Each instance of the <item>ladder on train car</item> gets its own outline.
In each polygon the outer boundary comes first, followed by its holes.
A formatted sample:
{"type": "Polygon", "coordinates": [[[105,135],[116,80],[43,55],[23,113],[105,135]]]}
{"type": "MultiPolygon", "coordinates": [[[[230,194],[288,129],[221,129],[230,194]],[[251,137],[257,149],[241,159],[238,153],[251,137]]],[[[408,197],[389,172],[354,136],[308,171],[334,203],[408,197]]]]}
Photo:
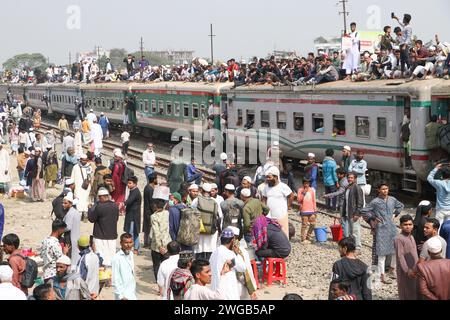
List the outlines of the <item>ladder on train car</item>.
{"type": "Polygon", "coordinates": [[[416,172],[413,170],[404,170],[402,185],[402,190],[405,191],[413,193],[420,193],[421,191],[421,184],[416,172]]]}

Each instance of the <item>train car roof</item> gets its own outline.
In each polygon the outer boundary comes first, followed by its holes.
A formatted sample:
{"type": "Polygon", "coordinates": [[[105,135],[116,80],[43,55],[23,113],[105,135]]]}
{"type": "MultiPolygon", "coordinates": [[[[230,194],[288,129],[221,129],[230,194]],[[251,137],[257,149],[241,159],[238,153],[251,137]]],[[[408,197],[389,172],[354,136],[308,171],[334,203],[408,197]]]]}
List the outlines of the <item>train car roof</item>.
{"type": "Polygon", "coordinates": [[[422,92],[427,91],[434,92],[436,90],[450,94],[450,81],[439,79],[432,79],[428,80],[418,80],[410,82],[403,80],[380,80],[364,82],[340,81],[332,82],[318,85],[313,88],[312,86],[285,86],[257,85],[243,86],[230,90],[230,92],[241,93],[260,93],[264,91],[266,93],[298,93],[315,94],[336,93],[365,94],[369,93],[376,94],[417,95],[422,92]]]}

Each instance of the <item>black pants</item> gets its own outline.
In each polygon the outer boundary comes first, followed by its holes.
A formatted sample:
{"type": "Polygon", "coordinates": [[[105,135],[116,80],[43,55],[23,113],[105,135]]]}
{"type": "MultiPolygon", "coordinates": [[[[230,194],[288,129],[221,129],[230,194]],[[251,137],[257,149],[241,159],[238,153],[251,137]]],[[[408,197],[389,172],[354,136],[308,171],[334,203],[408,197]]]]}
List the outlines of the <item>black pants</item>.
{"type": "Polygon", "coordinates": [[[153,268],[155,280],[156,282],[158,273],[161,263],[167,259],[168,259],[167,253],[166,255],[163,255],[158,252],[152,250],[151,253],[152,260],[153,266],[153,268]]]}
{"type": "Polygon", "coordinates": [[[129,141],[128,141],[122,144],[122,152],[125,154],[123,155],[128,155],[129,141]]]}
{"type": "Polygon", "coordinates": [[[401,57],[400,55],[401,63],[401,71],[403,74],[406,70],[405,65],[409,69],[411,64],[410,63],[409,50],[408,46],[405,45],[401,47],[401,57]]]}
{"type": "Polygon", "coordinates": [[[261,249],[255,253],[258,257],[263,258],[287,258],[282,256],[279,253],[272,249],[261,249]]]}
{"type": "MultiPolygon", "coordinates": [[[[329,199],[328,197],[326,200],[326,205],[330,210],[335,211],[336,211],[337,201],[337,197],[329,199]]],[[[337,189],[335,185],[331,186],[325,186],[325,194],[333,193],[337,191],[337,189]]]]}

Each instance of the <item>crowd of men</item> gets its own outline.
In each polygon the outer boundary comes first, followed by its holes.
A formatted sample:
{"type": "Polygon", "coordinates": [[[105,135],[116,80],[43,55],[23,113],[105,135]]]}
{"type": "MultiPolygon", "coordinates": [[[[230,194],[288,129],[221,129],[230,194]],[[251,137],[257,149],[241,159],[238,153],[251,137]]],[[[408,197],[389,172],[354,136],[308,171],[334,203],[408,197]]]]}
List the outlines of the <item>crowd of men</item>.
{"type": "MultiPolygon", "coordinates": [[[[263,283],[263,265],[266,258],[288,258],[292,249],[290,241],[296,232],[288,219],[293,207],[293,200],[297,199],[302,224],[300,234],[301,245],[311,245],[317,218],[318,184],[324,185],[326,203],[330,210],[340,212],[344,238],[339,243],[341,258],[333,266],[329,298],[338,300],[371,299],[372,295],[367,279],[371,276],[367,265],[358,258],[362,249],[361,238],[361,220],[369,225],[373,233],[372,265],[377,267],[381,283],[388,284],[396,277],[400,299],[449,299],[450,253],[448,243],[450,239],[450,168],[439,163],[427,179],[437,192],[436,214],[433,218],[431,202],[420,202],[414,219],[407,214],[400,217],[401,234],[397,231],[395,218],[401,215],[403,204],[389,194],[389,183],[373,182],[378,195],[370,201],[371,186],[365,177],[369,167],[362,151],[355,151],[343,145],[341,157],[336,155],[333,149],[328,149],[320,171],[314,154],[309,154],[302,185],[298,187],[292,179],[292,171],[282,160],[282,153],[277,142],[269,148],[266,159],[253,176],[235,165],[235,155],[221,154],[213,168],[216,174],[216,183],[208,183],[194,158],[187,164],[180,159],[173,159],[167,173],[167,182],[161,182],[156,170],[157,160],[154,144],[149,143],[142,156],[146,181],[144,190],[139,190],[137,177],[126,161],[126,153],[130,135],[121,135],[125,150],[115,149],[109,163],[104,164],[100,145],[95,142],[97,133],[101,143],[104,135],[95,115],[91,111],[83,121],[75,120],[71,128],[63,116],[58,125],[62,133],[61,165],[56,154],[56,138],[45,140],[37,134],[29,141],[19,139],[17,178],[30,188],[29,195],[33,201],[46,201],[46,182],[64,184],[61,194],[52,200],[53,220],[49,234],[42,242],[39,253],[43,263],[41,283],[35,287],[38,267],[21,251],[19,235],[5,231],[1,246],[8,258],[0,268],[0,299],[25,299],[28,294],[34,299],[84,300],[97,299],[103,287],[112,285],[116,300],[137,300],[134,257],[142,253],[141,242],[143,232],[143,246],[151,251],[154,278],[160,289],[161,298],[171,300],[204,300],[213,299],[236,300],[257,298],[258,283],[263,283]],[[81,221],[93,223],[93,235],[81,235],[81,221]],[[124,217],[123,233],[117,228],[120,215],[124,217]],[[257,279],[254,264],[259,270],[257,279]],[[115,248],[119,238],[120,249],[115,248]]],[[[6,135],[0,150],[0,192],[7,193],[12,179],[10,154],[13,150],[10,135],[6,135]]],[[[16,125],[30,138],[31,127],[40,125],[30,119],[33,112],[25,107],[16,125]]],[[[3,109],[10,119],[14,114],[14,107],[8,105],[3,109]]]]}
{"type": "MultiPolygon", "coordinates": [[[[398,27],[385,26],[379,42],[373,50],[361,52],[361,37],[355,22],[351,24],[351,31],[343,37],[350,39],[350,46],[343,51],[334,51],[331,57],[322,50],[316,54],[312,52],[305,57],[290,59],[277,59],[273,56],[267,59],[255,57],[249,62],[243,60],[239,62],[232,58],[225,63],[209,64],[206,60],[197,58],[190,62],[184,61],[182,65],[169,65],[151,66],[150,61],[143,55],[140,60],[130,54],[124,58],[122,66],[114,66],[108,58],[104,68],[100,68],[96,59],[85,59],[68,67],[62,66],[48,66],[41,81],[64,83],[80,82],[89,83],[102,83],[126,81],[147,82],[172,81],[199,82],[234,82],[236,86],[255,84],[290,85],[312,85],[344,79],[355,81],[366,81],[378,79],[395,79],[404,78],[410,81],[417,79],[442,78],[449,80],[450,54],[450,43],[440,41],[436,34],[435,41],[426,48],[423,41],[413,37],[412,16],[406,13],[401,21],[395,15],[391,17],[399,23],[398,27]]],[[[35,71],[28,68],[14,72],[4,72],[3,81],[13,83],[34,83],[37,79],[35,71]]]]}

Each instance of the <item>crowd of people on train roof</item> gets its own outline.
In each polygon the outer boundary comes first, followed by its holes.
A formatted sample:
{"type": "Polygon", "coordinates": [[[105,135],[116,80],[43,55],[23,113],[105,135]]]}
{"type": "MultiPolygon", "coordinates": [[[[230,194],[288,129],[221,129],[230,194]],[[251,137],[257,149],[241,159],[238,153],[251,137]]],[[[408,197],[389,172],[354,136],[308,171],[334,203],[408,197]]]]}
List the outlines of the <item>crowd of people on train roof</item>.
{"type": "MultiPolygon", "coordinates": [[[[423,41],[413,36],[412,16],[406,13],[401,21],[396,17],[399,27],[385,26],[379,42],[373,52],[365,51],[361,52],[361,39],[356,23],[351,23],[351,31],[343,36],[351,39],[351,47],[341,52],[336,51],[329,55],[322,49],[317,53],[311,52],[305,57],[298,57],[290,59],[278,59],[273,56],[266,59],[255,57],[249,61],[230,59],[227,63],[219,62],[212,65],[202,58],[195,58],[192,62],[184,61],[182,65],[168,65],[152,66],[150,61],[144,56],[139,60],[132,55],[125,57],[121,66],[114,66],[109,59],[103,69],[95,60],[85,60],[70,66],[49,66],[45,71],[45,80],[54,83],[71,83],[150,82],[173,81],[214,83],[234,82],[236,86],[255,84],[292,85],[317,84],[341,80],[364,81],[379,79],[397,79],[404,78],[410,81],[417,79],[442,78],[449,80],[450,53],[450,42],[440,42],[438,36],[426,46],[423,41]]],[[[3,81],[13,83],[32,83],[36,81],[35,71],[26,69],[3,73],[3,81]]]]}

